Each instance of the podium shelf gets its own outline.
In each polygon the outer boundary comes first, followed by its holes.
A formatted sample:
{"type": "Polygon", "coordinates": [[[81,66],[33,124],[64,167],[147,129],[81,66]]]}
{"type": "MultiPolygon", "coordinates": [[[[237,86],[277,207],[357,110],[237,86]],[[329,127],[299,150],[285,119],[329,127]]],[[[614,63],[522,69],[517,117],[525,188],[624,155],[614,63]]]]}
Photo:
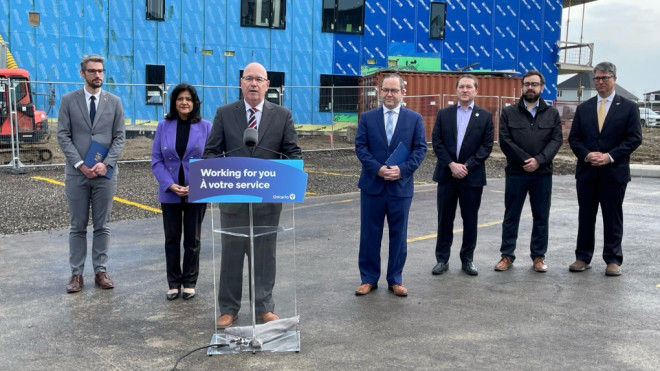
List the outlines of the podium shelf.
{"type": "MultiPolygon", "coordinates": [[[[253,226],[253,232],[254,232],[253,236],[256,237],[288,231],[293,230],[293,227],[271,226],[253,226]]],[[[241,227],[235,227],[214,229],[214,232],[238,237],[250,237],[250,226],[243,226],[241,227]]]]}

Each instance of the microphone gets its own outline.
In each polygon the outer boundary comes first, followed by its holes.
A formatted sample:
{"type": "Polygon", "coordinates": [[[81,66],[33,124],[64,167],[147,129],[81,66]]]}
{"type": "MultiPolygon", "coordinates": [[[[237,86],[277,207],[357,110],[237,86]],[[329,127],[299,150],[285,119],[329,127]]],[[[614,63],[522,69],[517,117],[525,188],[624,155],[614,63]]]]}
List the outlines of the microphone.
{"type": "Polygon", "coordinates": [[[264,147],[257,145],[258,139],[258,131],[253,128],[247,128],[244,132],[243,139],[245,146],[253,149],[256,148],[264,150],[278,155],[287,159],[291,159],[288,156],[280,152],[264,147]]]}
{"type": "Polygon", "coordinates": [[[229,154],[237,151],[247,147],[250,148],[254,147],[256,145],[258,138],[258,133],[256,129],[252,128],[247,128],[244,132],[243,136],[243,140],[244,146],[232,149],[223,153],[223,157],[225,157],[229,154]]]}
{"type": "Polygon", "coordinates": [[[243,141],[246,147],[255,147],[258,141],[258,132],[256,129],[252,128],[247,128],[244,132],[243,137],[243,141]]]}

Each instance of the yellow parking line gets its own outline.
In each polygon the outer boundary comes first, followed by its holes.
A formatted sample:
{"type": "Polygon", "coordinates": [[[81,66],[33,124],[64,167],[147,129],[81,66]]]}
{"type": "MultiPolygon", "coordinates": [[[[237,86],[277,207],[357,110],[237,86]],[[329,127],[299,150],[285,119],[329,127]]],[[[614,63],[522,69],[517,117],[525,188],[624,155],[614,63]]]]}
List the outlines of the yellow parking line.
{"type": "Polygon", "coordinates": [[[359,178],[359,175],[351,174],[344,174],[332,172],[320,171],[310,170],[306,170],[307,173],[321,174],[328,175],[339,176],[348,177],[352,177],[359,178]]]}
{"type": "MultiPolygon", "coordinates": [[[[149,206],[124,199],[114,196],[113,200],[123,204],[136,207],[144,210],[151,211],[155,213],[162,213],[161,209],[154,208],[149,206]]],[[[66,185],[62,182],[49,178],[34,176],[32,179],[44,181],[61,186],[65,186],[66,185]]]]}

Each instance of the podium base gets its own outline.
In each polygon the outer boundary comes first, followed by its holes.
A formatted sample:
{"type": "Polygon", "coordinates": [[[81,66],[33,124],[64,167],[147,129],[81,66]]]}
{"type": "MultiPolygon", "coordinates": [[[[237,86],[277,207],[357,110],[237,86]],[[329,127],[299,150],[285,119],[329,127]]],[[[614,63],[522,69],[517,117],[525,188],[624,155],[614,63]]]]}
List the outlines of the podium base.
{"type": "Polygon", "coordinates": [[[251,352],[251,353],[262,352],[300,352],[300,331],[295,330],[293,331],[286,331],[283,335],[258,346],[252,347],[250,339],[237,338],[225,335],[224,333],[215,333],[212,337],[210,345],[222,344],[227,345],[219,348],[208,348],[207,355],[236,354],[251,352]]]}

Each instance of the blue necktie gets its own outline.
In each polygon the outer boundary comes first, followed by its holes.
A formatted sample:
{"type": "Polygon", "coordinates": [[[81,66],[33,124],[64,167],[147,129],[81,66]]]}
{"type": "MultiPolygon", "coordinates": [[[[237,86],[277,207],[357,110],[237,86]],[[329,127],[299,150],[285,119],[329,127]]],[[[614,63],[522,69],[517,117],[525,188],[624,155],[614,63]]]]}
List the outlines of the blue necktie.
{"type": "Polygon", "coordinates": [[[95,96],[91,96],[90,99],[90,108],[89,112],[90,118],[91,123],[93,124],[96,112],[95,100],[95,96]]]}
{"type": "Polygon", "coordinates": [[[387,113],[388,117],[387,116],[386,129],[387,144],[389,145],[391,141],[393,135],[394,127],[394,121],[393,119],[394,115],[394,111],[390,109],[387,113]]]}

